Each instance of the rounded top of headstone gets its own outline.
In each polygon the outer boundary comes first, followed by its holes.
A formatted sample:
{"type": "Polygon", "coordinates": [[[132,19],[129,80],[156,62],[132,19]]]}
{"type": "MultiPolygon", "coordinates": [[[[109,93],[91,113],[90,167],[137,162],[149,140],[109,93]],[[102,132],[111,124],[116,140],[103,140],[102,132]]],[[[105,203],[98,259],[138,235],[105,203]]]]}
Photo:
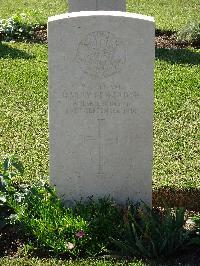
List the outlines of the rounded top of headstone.
{"type": "Polygon", "coordinates": [[[89,11],[95,11],[99,10],[106,11],[126,11],[126,0],[68,0],[69,4],[69,12],[89,11]]]}

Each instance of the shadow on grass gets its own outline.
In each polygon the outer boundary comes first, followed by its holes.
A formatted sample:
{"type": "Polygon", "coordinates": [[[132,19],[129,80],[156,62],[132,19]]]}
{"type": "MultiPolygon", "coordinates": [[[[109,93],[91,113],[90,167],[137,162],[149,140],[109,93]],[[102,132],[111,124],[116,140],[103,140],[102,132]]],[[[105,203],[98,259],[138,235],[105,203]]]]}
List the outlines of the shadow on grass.
{"type": "Polygon", "coordinates": [[[200,65],[200,53],[187,49],[172,49],[160,48],[156,48],[156,59],[158,59],[166,61],[172,64],[185,64],[196,65],[200,65]]]}
{"type": "Polygon", "coordinates": [[[165,30],[157,28],[156,27],[155,34],[157,36],[163,36],[164,35],[171,36],[177,32],[175,31],[169,30],[165,30]]]}
{"type": "Polygon", "coordinates": [[[0,59],[6,59],[4,58],[13,59],[30,59],[34,58],[34,56],[27,53],[26,52],[16,48],[12,47],[5,43],[0,43],[0,59]]]}
{"type": "Polygon", "coordinates": [[[174,255],[166,258],[149,261],[144,265],[153,266],[170,266],[174,265],[179,266],[177,265],[188,266],[195,266],[200,265],[200,255],[199,257],[200,252],[200,248],[195,246],[191,247],[181,251],[179,251],[174,255]]]}

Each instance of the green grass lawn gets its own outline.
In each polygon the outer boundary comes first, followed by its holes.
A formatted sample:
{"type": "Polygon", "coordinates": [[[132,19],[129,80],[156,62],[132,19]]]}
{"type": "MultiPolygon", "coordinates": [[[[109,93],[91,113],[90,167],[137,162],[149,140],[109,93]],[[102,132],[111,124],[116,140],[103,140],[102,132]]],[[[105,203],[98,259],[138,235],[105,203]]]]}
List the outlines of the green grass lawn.
{"type": "Polygon", "coordinates": [[[142,0],[127,0],[127,10],[130,12],[139,13],[147,15],[154,16],[156,23],[156,27],[163,30],[170,30],[174,31],[181,29],[188,22],[199,20],[200,6],[200,1],[198,0],[142,0]]]}
{"type": "Polygon", "coordinates": [[[136,260],[128,261],[124,259],[125,260],[109,259],[90,259],[73,261],[69,261],[54,259],[53,258],[49,259],[27,258],[29,257],[16,258],[12,258],[7,257],[0,259],[0,261],[1,265],[6,266],[25,266],[23,265],[30,266],[93,266],[146,266],[173,266],[177,265],[182,266],[194,266],[198,265],[195,262],[195,258],[191,257],[188,259],[185,258],[181,259],[170,258],[167,260],[154,261],[144,262],[136,260]]]}
{"type": "Polygon", "coordinates": [[[29,16],[31,21],[34,23],[46,24],[47,22],[48,16],[64,13],[67,11],[67,0],[52,0],[54,1],[45,0],[4,0],[2,5],[1,3],[0,8],[0,17],[7,18],[12,15],[18,13],[25,13],[29,16]]]}
{"type": "Polygon", "coordinates": [[[47,79],[47,46],[43,45],[19,44],[0,44],[0,108],[1,112],[0,121],[1,126],[0,131],[0,140],[1,154],[16,152],[21,157],[25,164],[26,170],[25,181],[29,180],[30,181],[34,180],[38,177],[47,174],[48,164],[48,114],[47,110],[48,102],[47,79]]]}
{"type": "Polygon", "coordinates": [[[155,74],[155,103],[154,126],[154,186],[158,187],[165,186],[180,188],[188,188],[193,187],[200,188],[200,169],[199,165],[200,159],[200,135],[199,131],[200,121],[200,50],[182,50],[158,49],[156,53],[155,74]]]}
{"type": "Polygon", "coordinates": [[[178,258],[172,257],[164,260],[162,259],[158,261],[159,260],[146,261],[132,260],[128,262],[128,261],[124,259],[118,260],[120,259],[89,259],[72,261],[68,260],[61,260],[52,258],[48,259],[31,258],[26,256],[19,258],[12,257],[14,258],[8,257],[0,258],[0,265],[7,266],[62,266],[115,266],[168,266],[195,266],[197,265],[196,261],[196,257],[192,255],[186,256],[188,255],[184,255],[178,258]]]}
{"type": "Polygon", "coordinates": [[[8,258],[3,258],[5,259],[0,259],[0,261],[1,265],[6,266],[19,266],[23,265],[32,266],[91,266],[89,265],[98,266],[113,266],[111,265],[120,266],[128,265],[131,266],[141,266],[145,265],[145,264],[141,262],[136,262],[138,261],[127,263],[125,260],[121,262],[118,262],[114,260],[92,260],[72,261],[65,261],[53,259],[45,260],[47,259],[40,259],[20,258],[12,258],[14,259],[8,258]]]}
{"type": "MultiPolygon", "coordinates": [[[[199,0],[150,0],[127,0],[127,11],[137,13],[154,16],[156,20],[156,24],[157,28],[164,30],[177,30],[181,28],[189,21],[197,20],[199,18],[200,8],[200,4],[199,0]]],[[[67,4],[67,0],[56,0],[52,1],[46,0],[4,0],[0,7],[0,17],[6,18],[16,13],[25,13],[29,14],[32,22],[37,23],[46,24],[48,16],[51,16],[57,14],[64,13],[68,10],[67,4]]]]}
{"type": "MultiPolygon", "coordinates": [[[[199,169],[200,149],[199,141],[200,137],[199,133],[200,111],[199,113],[200,101],[200,50],[189,49],[185,50],[179,50],[159,49],[156,51],[155,74],[155,104],[154,127],[154,187],[169,186],[179,188],[200,188],[200,173],[199,169]]],[[[11,153],[15,152],[20,155],[25,166],[26,172],[23,181],[31,182],[44,175],[48,175],[48,100],[47,77],[47,45],[17,43],[11,44],[3,43],[0,47],[0,108],[1,112],[0,121],[1,126],[0,131],[0,140],[1,154],[11,153]]]]}

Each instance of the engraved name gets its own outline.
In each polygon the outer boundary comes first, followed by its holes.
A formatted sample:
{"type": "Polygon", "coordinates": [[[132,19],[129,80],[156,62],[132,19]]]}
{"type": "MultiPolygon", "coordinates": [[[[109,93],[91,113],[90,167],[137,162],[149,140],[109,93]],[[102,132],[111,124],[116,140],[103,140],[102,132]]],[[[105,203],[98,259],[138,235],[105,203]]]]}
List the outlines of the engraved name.
{"type": "Polygon", "coordinates": [[[114,86],[110,89],[103,87],[93,88],[85,90],[81,89],[74,89],[70,91],[65,90],[62,95],[65,100],[66,104],[66,113],[70,113],[77,114],[81,113],[92,114],[128,114],[126,113],[132,114],[136,113],[135,103],[137,98],[140,95],[131,88],[125,90],[120,86],[114,86]]]}

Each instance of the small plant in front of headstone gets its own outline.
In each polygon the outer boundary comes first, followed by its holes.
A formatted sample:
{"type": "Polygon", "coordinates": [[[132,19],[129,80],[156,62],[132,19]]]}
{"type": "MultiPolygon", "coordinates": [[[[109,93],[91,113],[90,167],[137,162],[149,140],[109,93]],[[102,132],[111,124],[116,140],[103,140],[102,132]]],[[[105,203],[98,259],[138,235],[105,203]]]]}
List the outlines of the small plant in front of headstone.
{"type": "Polygon", "coordinates": [[[111,242],[109,238],[118,235],[122,228],[122,216],[120,210],[117,206],[111,199],[107,198],[100,199],[96,201],[92,199],[86,203],[77,202],[74,208],[66,208],[56,194],[55,190],[45,182],[40,182],[39,184],[35,184],[27,188],[26,198],[20,203],[11,198],[9,202],[11,208],[15,211],[16,215],[15,222],[21,226],[22,230],[28,238],[32,240],[30,252],[34,249],[38,251],[42,250],[50,254],[66,256],[73,258],[83,256],[94,256],[104,254],[111,249],[111,242]]]}
{"type": "Polygon", "coordinates": [[[181,41],[186,41],[191,44],[198,45],[200,45],[200,22],[188,22],[185,27],[179,31],[176,35],[177,39],[181,41]]]}
{"type": "Polygon", "coordinates": [[[89,225],[90,239],[91,241],[86,244],[88,244],[87,251],[88,255],[100,255],[104,253],[113,248],[112,242],[110,240],[111,237],[117,237],[122,233],[123,229],[123,215],[122,208],[116,204],[116,202],[109,197],[106,197],[97,199],[93,199],[93,197],[90,197],[87,202],[77,202],[74,209],[76,214],[81,216],[87,221],[89,225]]]}
{"type": "Polygon", "coordinates": [[[123,208],[117,204],[109,197],[96,200],[91,198],[86,202],[76,202],[75,207],[71,208],[66,208],[58,197],[54,188],[50,186],[46,180],[42,180],[38,183],[33,185],[17,184],[15,181],[15,177],[18,173],[23,174],[24,170],[23,166],[19,159],[16,155],[6,156],[1,164],[0,173],[0,210],[1,226],[12,224],[16,224],[18,226],[29,241],[24,250],[29,253],[35,250],[36,253],[42,251],[46,254],[60,255],[73,258],[87,256],[103,255],[109,252],[115,253],[119,251],[124,255],[137,257],[150,258],[166,257],[175,253],[185,247],[193,245],[199,245],[200,241],[199,235],[200,223],[200,219],[198,215],[194,217],[197,227],[195,234],[187,229],[185,225],[187,219],[184,208],[170,209],[151,209],[147,205],[143,204],[134,205],[130,202],[127,208],[123,208]]]}
{"type": "Polygon", "coordinates": [[[147,206],[143,204],[136,205],[130,204],[127,210],[127,213],[124,220],[125,226],[125,231],[121,239],[112,239],[113,242],[123,255],[133,256],[147,258],[153,258],[166,257],[175,253],[189,243],[190,233],[184,227],[186,221],[185,212],[184,208],[178,208],[174,210],[168,209],[162,210],[156,209],[152,209],[147,206]]]}
{"type": "Polygon", "coordinates": [[[14,208],[18,216],[18,221],[21,225],[28,236],[33,239],[33,246],[38,250],[43,250],[55,255],[63,255],[75,257],[85,252],[85,246],[88,240],[88,223],[81,217],[74,214],[73,208],[65,208],[60,200],[57,196],[55,190],[46,182],[41,182],[31,186],[24,201],[21,205],[14,203],[15,207],[14,208]]]}
{"type": "Polygon", "coordinates": [[[1,40],[5,41],[18,40],[23,40],[30,37],[33,33],[34,28],[29,19],[27,15],[23,13],[19,14],[16,14],[11,17],[7,19],[4,19],[0,18],[0,42],[1,40]]]}
{"type": "Polygon", "coordinates": [[[16,202],[21,202],[23,195],[24,197],[24,192],[21,191],[18,186],[14,181],[15,176],[18,174],[23,175],[24,169],[22,164],[17,155],[12,155],[8,156],[5,156],[3,160],[0,164],[0,229],[1,229],[11,222],[15,215],[14,210],[10,205],[10,200],[15,198],[16,202]]]}
{"type": "MultiPolygon", "coordinates": [[[[35,250],[37,252],[41,250],[54,255],[64,255],[69,257],[86,256],[101,254],[108,250],[110,241],[109,236],[117,235],[117,232],[121,230],[122,220],[120,210],[114,202],[108,198],[100,199],[98,201],[92,200],[86,203],[77,203],[74,208],[66,208],[58,197],[54,188],[50,186],[46,180],[41,180],[37,184],[29,185],[15,183],[15,177],[17,173],[23,174],[24,170],[23,166],[18,157],[14,155],[8,156],[2,162],[1,166],[0,201],[1,212],[0,215],[2,227],[10,224],[17,225],[21,230],[26,238],[32,240],[28,244],[27,252],[35,250]]],[[[27,245],[24,246],[26,250],[27,245]]]]}
{"type": "Polygon", "coordinates": [[[79,216],[74,215],[73,209],[67,209],[66,210],[57,196],[54,189],[48,185],[46,181],[41,181],[37,184],[31,186],[23,184],[17,184],[14,177],[18,174],[23,174],[24,170],[23,166],[17,155],[5,156],[5,157],[0,165],[0,229],[3,229],[6,225],[15,224],[19,226],[24,234],[30,237],[34,242],[30,243],[32,247],[38,249],[45,249],[55,254],[61,254],[65,253],[72,256],[76,256],[82,252],[85,240],[87,243],[87,223],[79,216]]]}

